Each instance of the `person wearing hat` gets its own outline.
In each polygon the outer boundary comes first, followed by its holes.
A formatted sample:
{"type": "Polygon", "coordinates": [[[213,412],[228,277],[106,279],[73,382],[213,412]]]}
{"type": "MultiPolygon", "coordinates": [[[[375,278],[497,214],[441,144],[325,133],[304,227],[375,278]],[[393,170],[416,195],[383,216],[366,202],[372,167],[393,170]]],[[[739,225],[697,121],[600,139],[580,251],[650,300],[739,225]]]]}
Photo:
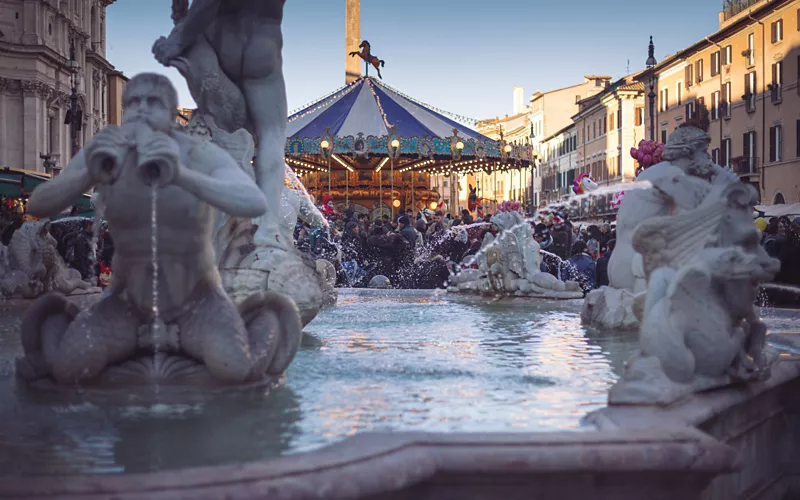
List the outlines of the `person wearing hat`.
{"type": "Polygon", "coordinates": [[[399,217],[397,221],[398,222],[399,234],[407,241],[409,249],[413,251],[416,245],[417,239],[417,233],[415,229],[410,226],[410,220],[408,216],[404,214],[399,217]]]}

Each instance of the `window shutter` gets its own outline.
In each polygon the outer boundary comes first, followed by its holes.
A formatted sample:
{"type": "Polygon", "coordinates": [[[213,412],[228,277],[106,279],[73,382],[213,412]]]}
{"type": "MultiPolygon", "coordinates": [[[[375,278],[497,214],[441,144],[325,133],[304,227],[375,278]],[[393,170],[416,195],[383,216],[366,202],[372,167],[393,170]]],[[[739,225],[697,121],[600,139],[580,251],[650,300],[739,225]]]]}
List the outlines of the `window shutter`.
{"type": "Polygon", "coordinates": [[[745,74],[745,94],[747,97],[751,93],[750,82],[750,76],[749,74],[745,74]]]}
{"type": "Polygon", "coordinates": [[[775,22],[771,23],[771,43],[775,44],[777,41],[777,24],[778,23],[775,22]]]}
{"type": "Polygon", "coordinates": [[[687,65],[685,69],[685,76],[684,80],[686,88],[688,88],[691,84],[691,77],[692,79],[691,70],[691,65],[687,65]]]}
{"type": "MultiPolygon", "coordinates": [[[[800,158],[800,120],[796,120],[796,156],[800,158]]],[[[799,12],[800,14],[800,9],[799,12]]]]}
{"type": "Polygon", "coordinates": [[[776,127],[772,126],[774,127],[770,127],[769,132],[770,135],[769,140],[770,149],[769,152],[769,162],[776,162],[776,127]]]}
{"type": "Polygon", "coordinates": [[[777,85],[778,81],[778,67],[777,63],[773,63],[772,66],[772,85],[777,85]]]}
{"type": "Polygon", "coordinates": [[[729,138],[722,141],[722,142],[720,154],[720,165],[724,165],[727,166],[727,151],[729,142],[729,138]]]}

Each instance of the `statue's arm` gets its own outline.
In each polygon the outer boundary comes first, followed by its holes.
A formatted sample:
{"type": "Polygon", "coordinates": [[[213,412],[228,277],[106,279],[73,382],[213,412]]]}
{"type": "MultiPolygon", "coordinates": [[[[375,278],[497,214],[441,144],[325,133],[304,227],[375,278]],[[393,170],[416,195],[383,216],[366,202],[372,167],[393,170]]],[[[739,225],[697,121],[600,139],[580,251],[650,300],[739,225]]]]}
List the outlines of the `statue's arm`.
{"type": "Polygon", "coordinates": [[[266,201],[263,193],[248,175],[241,169],[230,155],[220,148],[208,142],[201,142],[193,147],[189,154],[189,161],[192,165],[191,169],[181,164],[175,184],[198,197],[198,198],[232,216],[243,217],[258,217],[264,214],[267,208],[266,201]]]}
{"type": "Polygon", "coordinates": [[[75,203],[83,193],[88,192],[94,184],[89,175],[85,160],[84,148],[75,156],[61,174],[51,180],[39,185],[34,191],[28,201],[28,212],[37,217],[52,217],[75,203]]]}

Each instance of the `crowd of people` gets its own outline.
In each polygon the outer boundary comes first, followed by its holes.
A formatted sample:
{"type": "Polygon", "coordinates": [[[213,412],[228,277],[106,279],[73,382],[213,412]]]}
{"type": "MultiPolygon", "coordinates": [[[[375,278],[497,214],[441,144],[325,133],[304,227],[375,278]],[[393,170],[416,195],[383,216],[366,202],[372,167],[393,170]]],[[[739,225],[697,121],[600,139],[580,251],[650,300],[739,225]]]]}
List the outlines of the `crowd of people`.
{"type": "MultiPolygon", "coordinates": [[[[786,216],[773,217],[768,220],[762,217],[756,219],[755,224],[762,234],[761,244],[769,255],[780,260],[781,264],[779,273],[773,282],[796,287],[800,285],[800,217],[795,217],[793,220],[786,216]]],[[[763,302],[776,305],[797,305],[800,299],[794,291],[785,289],[767,287],[762,297],[763,302]]]]}

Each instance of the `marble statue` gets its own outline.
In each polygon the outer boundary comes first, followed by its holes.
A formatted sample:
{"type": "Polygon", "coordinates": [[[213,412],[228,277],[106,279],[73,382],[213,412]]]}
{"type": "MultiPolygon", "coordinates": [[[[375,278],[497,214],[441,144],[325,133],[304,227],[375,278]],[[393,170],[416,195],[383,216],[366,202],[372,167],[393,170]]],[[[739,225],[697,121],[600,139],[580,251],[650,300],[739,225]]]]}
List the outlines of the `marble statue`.
{"type": "Polygon", "coordinates": [[[115,242],[113,282],[98,302],[82,312],[60,294],[46,294],[31,305],[21,323],[24,356],[17,361],[17,374],[28,382],[49,379],[60,385],[116,386],[123,385],[229,385],[262,381],[285,371],[298,349],[302,333],[298,311],[290,299],[273,292],[256,292],[235,306],[222,287],[211,242],[215,208],[238,217],[259,217],[267,208],[266,197],[229,154],[212,143],[184,133],[176,123],[177,93],[167,77],[157,74],[139,74],[129,81],[123,95],[123,125],[109,126],[97,133],[59,176],[35,188],[27,208],[32,214],[46,217],[60,212],[83,193],[95,188],[104,207],[107,224],[115,242]]]}
{"type": "Polygon", "coordinates": [[[584,322],[604,328],[622,329],[637,329],[640,323],[633,308],[636,295],[646,292],[647,284],[642,265],[642,256],[633,247],[633,234],[639,225],[655,217],[675,215],[695,209],[705,200],[712,188],[738,183],[739,179],[732,171],[714,164],[708,152],[710,138],[704,130],[689,125],[680,127],[670,135],[662,157],[665,160],[644,170],[636,179],[635,184],[642,184],[642,189],[626,189],[624,199],[617,214],[616,245],[609,262],[608,271],[610,285],[590,292],[586,297],[582,314],[584,322]]]}
{"type": "Polygon", "coordinates": [[[308,262],[293,249],[292,231],[285,231],[294,208],[301,219],[308,210],[284,188],[284,155],[287,108],[282,66],[282,39],[281,28],[284,0],[238,0],[234,2],[218,0],[193,0],[187,10],[185,2],[173,2],[175,26],[170,35],[155,42],[152,53],[160,63],[177,69],[184,77],[198,108],[192,115],[188,133],[209,140],[229,153],[256,182],[266,196],[268,207],[264,214],[251,220],[229,220],[226,214],[218,213],[215,228],[215,248],[225,289],[237,304],[258,290],[272,290],[288,295],[299,308],[304,323],[310,322],[324,305],[334,303],[336,295],[325,276],[312,272],[318,267],[327,272],[325,266],[308,262]]]}
{"type": "Polygon", "coordinates": [[[643,304],[635,309],[640,316],[640,350],[629,360],[622,378],[609,392],[609,402],[613,404],[669,404],[688,394],[734,383],[764,379],[769,374],[765,343],[766,329],[754,304],[760,282],[771,280],[779,270],[780,262],[770,257],[760,245],[760,235],[752,223],[752,208],[757,202],[756,189],[741,183],[715,187],[697,208],[680,214],[654,217],[639,225],[633,235],[633,248],[642,258],[642,267],[647,283],[646,293],[641,296],[643,304]]]}
{"type": "Polygon", "coordinates": [[[546,298],[567,299],[582,298],[583,294],[577,281],[562,282],[550,274],[540,271],[540,247],[534,239],[530,225],[518,211],[514,210],[496,212],[489,221],[498,228],[499,233],[496,239],[490,232],[485,235],[479,253],[465,260],[464,264],[467,268],[451,277],[448,291],[524,296],[546,298]]]}
{"type": "Polygon", "coordinates": [[[50,223],[47,219],[41,221],[27,221],[14,233],[8,247],[0,251],[0,294],[5,297],[35,298],[45,293],[56,292],[67,295],[75,293],[88,293],[100,290],[82,279],[80,272],[67,266],[57,249],[57,242],[50,233],[50,223]]]}

